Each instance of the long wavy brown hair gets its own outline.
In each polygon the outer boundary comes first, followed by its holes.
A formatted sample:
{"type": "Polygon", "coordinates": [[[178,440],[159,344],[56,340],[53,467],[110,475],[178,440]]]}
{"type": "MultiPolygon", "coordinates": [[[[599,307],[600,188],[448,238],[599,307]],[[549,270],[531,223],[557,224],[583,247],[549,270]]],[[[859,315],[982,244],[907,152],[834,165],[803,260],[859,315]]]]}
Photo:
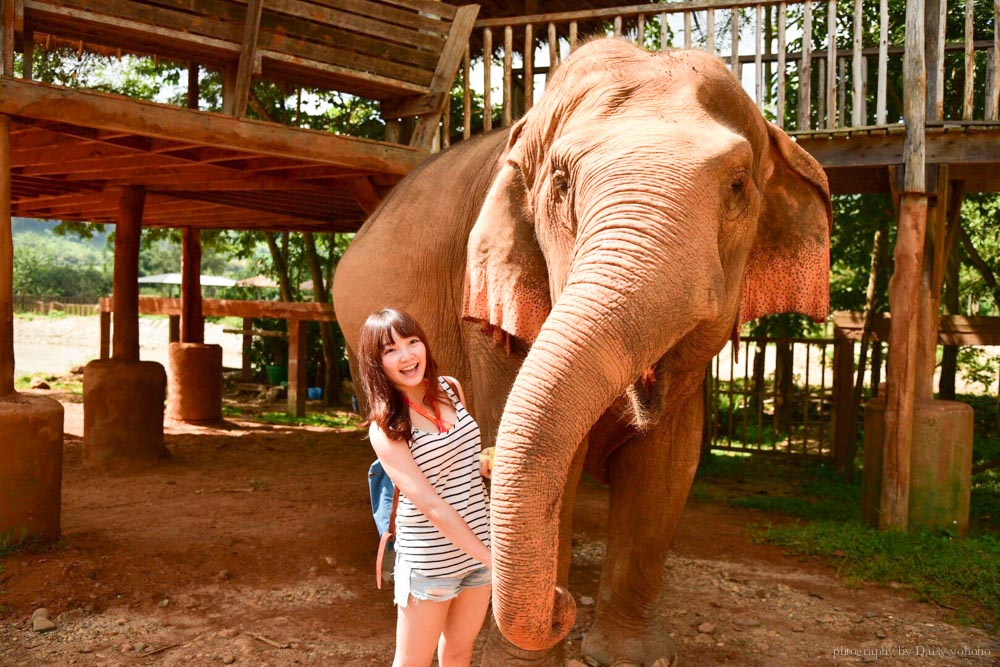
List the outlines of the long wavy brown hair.
{"type": "Polygon", "coordinates": [[[385,347],[393,342],[393,329],[400,338],[418,337],[426,347],[426,357],[424,378],[427,388],[423,401],[431,409],[436,402],[448,405],[448,398],[437,383],[438,371],[426,334],[418,322],[406,312],[390,308],[386,308],[371,314],[361,328],[358,355],[360,381],[369,405],[368,422],[377,424],[390,439],[408,442],[412,439],[409,410],[402,394],[389,380],[382,365],[382,354],[385,347]]]}

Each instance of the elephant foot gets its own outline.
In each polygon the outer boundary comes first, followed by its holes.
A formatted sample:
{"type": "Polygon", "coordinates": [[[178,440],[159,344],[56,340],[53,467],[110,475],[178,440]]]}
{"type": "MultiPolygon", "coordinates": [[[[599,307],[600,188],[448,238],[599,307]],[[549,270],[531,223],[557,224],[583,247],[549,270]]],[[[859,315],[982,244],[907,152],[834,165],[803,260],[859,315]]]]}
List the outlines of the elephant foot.
{"type": "Polygon", "coordinates": [[[628,632],[600,629],[595,624],[586,635],[582,644],[582,651],[588,664],[603,667],[677,667],[677,653],[675,644],[663,628],[647,631],[638,636],[628,636],[628,632]]]}
{"type": "Polygon", "coordinates": [[[564,667],[564,647],[563,641],[547,651],[527,651],[519,648],[505,639],[494,622],[492,622],[483,654],[481,667],[564,667]]]}

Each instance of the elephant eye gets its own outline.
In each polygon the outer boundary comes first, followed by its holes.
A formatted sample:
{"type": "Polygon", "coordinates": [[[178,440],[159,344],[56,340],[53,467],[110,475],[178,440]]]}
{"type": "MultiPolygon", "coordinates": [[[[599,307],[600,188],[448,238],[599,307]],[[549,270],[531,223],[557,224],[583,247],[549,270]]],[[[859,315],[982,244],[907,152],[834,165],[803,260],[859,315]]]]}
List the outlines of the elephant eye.
{"type": "Polygon", "coordinates": [[[725,198],[724,206],[727,219],[734,219],[742,215],[746,209],[748,203],[746,174],[740,173],[729,183],[728,192],[724,192],[725,198]]]}
{"type": "Polygon", "coordinates": [[[569,178],[567,173],[561,168],[555,168],[552,173],[551,178],[552,186],[555,193],[560,197],[564,196],[569,191],[569,178]]]}

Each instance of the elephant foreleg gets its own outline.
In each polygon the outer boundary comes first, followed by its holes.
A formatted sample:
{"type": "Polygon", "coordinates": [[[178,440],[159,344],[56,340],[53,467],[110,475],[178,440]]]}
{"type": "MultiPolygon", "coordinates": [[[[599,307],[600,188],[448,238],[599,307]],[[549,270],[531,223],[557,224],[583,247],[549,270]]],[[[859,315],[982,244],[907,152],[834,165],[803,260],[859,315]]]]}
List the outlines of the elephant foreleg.
{"type": "Polygon", "coordinates": [[[686,501],[699,459],[702,412],[701,393],[696,391],[685,392],[687,398],[673,404],[653,430],[621,447],[609,459],[610,504],[607,555],[602,571],[595,620],[583,643],[583,652],[591,660],[603,665],[667,665],[673,663],[676,655],[675,647],[659,619],[662,580],[667,552],[686,501]]]}

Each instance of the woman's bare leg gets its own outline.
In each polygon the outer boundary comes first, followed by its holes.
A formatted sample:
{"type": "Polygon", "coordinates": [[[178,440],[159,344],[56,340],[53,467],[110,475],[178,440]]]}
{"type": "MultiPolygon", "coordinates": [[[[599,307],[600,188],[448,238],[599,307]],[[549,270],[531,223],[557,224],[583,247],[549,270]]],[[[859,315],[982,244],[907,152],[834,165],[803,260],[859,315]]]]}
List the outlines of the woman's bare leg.
{"type": "Polygon", "coordinates": [[[449,613],[449,609],[455,599],[444,601],[416,600],[410,595],[406,607],[398,607],[396,639],[396,649],[393,667],[428,667],[431,663],[438,640],[444,630],[449,613]]]}
{"type": "Polygon", "coordinates": [[[456,598],[451,600],[451,606],[448,611],[442,635],[438,644],[438,659],[440,667],[469,667],[475,640],[482,627],[491,597],[492,585],[485,585],[480,587],[463,589],[456,598]]]}

